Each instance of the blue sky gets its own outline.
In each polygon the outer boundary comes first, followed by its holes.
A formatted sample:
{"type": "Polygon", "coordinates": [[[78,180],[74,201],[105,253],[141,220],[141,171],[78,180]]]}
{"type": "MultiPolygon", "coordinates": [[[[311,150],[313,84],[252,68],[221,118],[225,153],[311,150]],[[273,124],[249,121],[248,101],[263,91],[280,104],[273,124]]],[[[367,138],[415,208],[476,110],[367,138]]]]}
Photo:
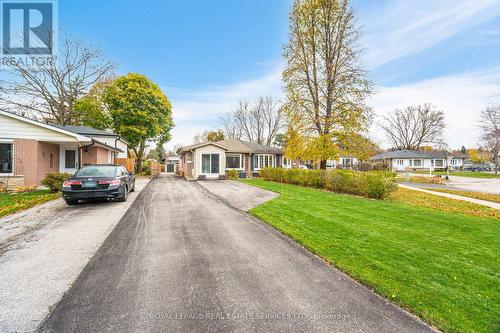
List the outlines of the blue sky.
{"type": "MultiPolygon", "coordinates": [[[[260,95],[282,96],[280,74],[282,67],[281,50],[287,36],[289,1],[282,0],[170,1],[88,1],[59,1],[59,25],[61,32],[95,45],[103,50],[106,57],[116,63],[118,74],[136,72],[144,74],[160,85],[173,104],[175,127],[171,145],[178,142],[188,144],[196,132],[217,127],[217,117],[232,108],[240,98],[252,99],[260,95]]],[[[496,0],[451,1],[387,0],[378,1],[356,0],[352,2],[362,32],[363,60],[377,88],[377,93],[368,101],[373,107],[378,121],[383,114],[395,108],[420,103],[431,102],[445,111],[447,122],[446,138],[452,149],[464,145],[471,147],[477,144],[477,129],[475,125],[479,111],[494,100],[494,94],[500,90],[500,2],[496,0]]],[[[377,127],[373,125],[371,137],[383,146],[387,144],[377,127]]]]}

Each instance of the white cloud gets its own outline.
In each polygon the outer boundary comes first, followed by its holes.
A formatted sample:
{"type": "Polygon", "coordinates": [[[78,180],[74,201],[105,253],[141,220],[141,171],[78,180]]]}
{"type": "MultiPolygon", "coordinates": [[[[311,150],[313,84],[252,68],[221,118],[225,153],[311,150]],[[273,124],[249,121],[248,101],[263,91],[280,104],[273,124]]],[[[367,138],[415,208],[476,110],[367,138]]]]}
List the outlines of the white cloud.
{"type": "Polygon", "coordinates": [[[274,96],[280,98],[282,94],[281,85],[281,68],[277,68],[260,78],[236,83],[233,85],[212,87],[195,91],[184,91],[173,88],[164,88],[172,103],[173,111],[173,118],[176,125],[172,131],[172,141],[165,146],[171,148],[177,143],[186,144],[190,144],[194,135],[206,129],[216,128],[218,117],[224,113],[232,110],[235,106],[239,99],[243,99],[252,100],[259,96],[274,96]]]}
{"type": "Polygon", "coordinates": [[[371,12],[360,19],[365,35],[362,42],[366,52],[366,62],[371,69],[390,61],[422,51],[435,45],[439,42],[463,30],[491,19],[500,13],[500,2],[496,0],[477,0],[459,1],[453,0],[423,1],[394,0],[379,10],[371,12]]]}
{"type": "MultiPolygon", "coordinates": [[[[426,103],[431,103],[444,111],[447,128],[445,132],[445,138],[451,148],[459,148],[463,145],[470,147],[478,146],[478,138],[477,123],[480,110],[489,104],[498,101],[498,93],[500,85],[500,69],[437,78],[395,87],[379,87],[379,93],[374,95],[370,102],[377,116],[377,122],[387,112],[397,108],[403,108],[407,106],[426,103]]],[[[372,135],[383,146],[387,147],[388,143],[376,125],[372,129],[372,135]]]]}

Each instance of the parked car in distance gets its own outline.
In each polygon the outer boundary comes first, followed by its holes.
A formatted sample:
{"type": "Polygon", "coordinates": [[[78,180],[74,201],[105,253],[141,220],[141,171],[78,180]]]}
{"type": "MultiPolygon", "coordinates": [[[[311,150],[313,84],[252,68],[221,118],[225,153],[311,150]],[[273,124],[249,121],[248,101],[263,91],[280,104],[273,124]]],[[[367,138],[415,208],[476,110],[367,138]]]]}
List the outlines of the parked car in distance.
{"type": "Polygon", "coordinates": [[[128,172],[123,166],[111,165],[89,165],[81,168],[69,179],[63,183],[62,194],[64,199],[68,205],[73,205],[77,204],[79,200],[88,200],[105,199],[123,201],[127,201],[128,193],[135,191],[135,178],[133,174],[128,172]]]}

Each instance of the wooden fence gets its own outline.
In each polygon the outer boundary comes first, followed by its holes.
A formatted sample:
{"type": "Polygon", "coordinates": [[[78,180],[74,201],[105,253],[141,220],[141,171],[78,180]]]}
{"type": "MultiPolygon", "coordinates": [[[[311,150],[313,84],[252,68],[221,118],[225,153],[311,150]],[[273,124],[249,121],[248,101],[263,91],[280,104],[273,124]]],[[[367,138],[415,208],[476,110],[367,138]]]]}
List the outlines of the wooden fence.
{"type": "Polygon", "coordinates": [[[125,167],[129,172],[135,172],[135,165],[136,159],[134,158],[115,158],[115,165],[121,165],[125,167]]]}
{"type": "Polygon", "coordinates": [[[152,160],[151,163],[151,176],[154,176],[152,177],[159,175],[161,171],[161,166],[160,162],[156,161],[157,160],[152,160]]]}

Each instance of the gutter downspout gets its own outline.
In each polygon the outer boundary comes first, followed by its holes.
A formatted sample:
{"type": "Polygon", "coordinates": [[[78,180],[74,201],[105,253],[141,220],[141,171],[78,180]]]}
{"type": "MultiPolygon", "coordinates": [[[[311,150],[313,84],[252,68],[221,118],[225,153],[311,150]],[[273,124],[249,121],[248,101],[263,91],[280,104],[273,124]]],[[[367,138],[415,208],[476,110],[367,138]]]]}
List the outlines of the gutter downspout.
{"type": "Polygon", "coordinates": [[[91,139],[91,143],[87,145],[80,146],[79,149],[79,168],[81,168],[82,164],[82,150],[87,148],[93,146],[95,143],[94,139],[91,139]]]}

